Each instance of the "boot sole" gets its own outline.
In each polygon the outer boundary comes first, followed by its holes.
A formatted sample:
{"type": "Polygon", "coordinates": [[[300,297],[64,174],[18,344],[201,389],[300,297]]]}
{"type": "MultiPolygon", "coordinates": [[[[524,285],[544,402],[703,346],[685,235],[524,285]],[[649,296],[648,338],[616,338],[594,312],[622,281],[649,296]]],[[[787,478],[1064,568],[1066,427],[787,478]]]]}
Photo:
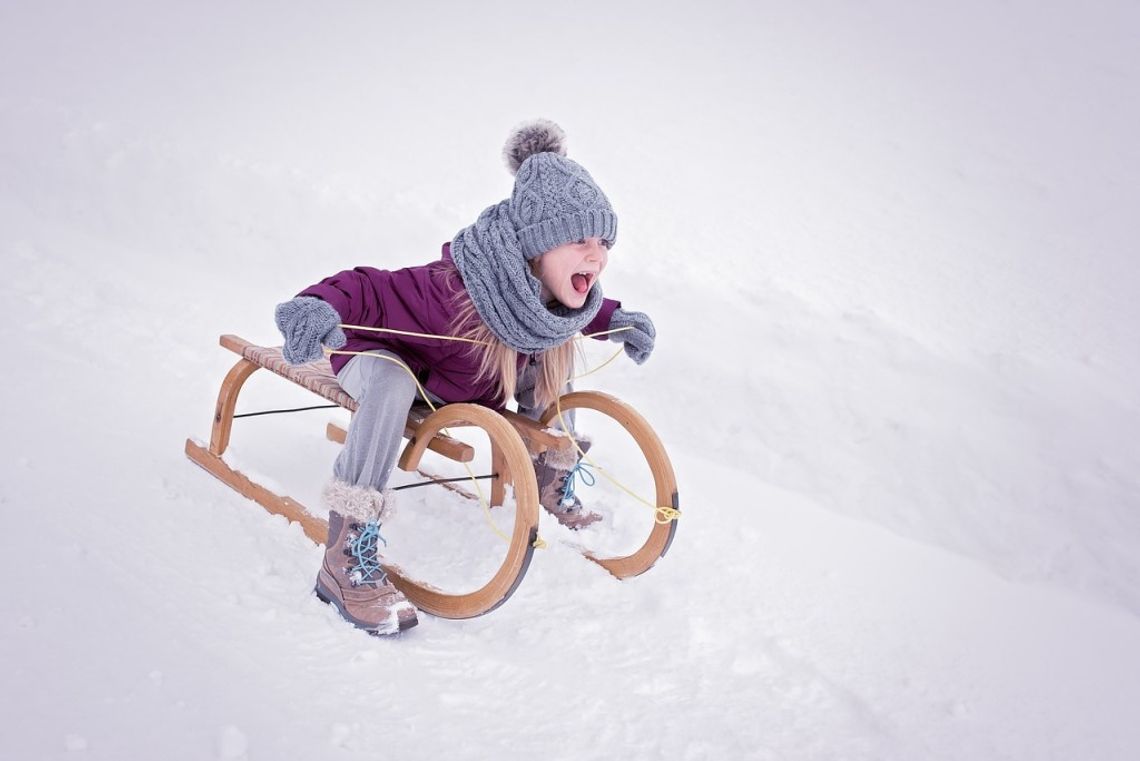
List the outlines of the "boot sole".
{"type": "Polygon", "coordinates": [[[319,581],[314,589],[315,594],[321,601],[334,607],[344,619],[356,627],[365,631],[374,636],[386,636],[395,635],[414,627],[418,624],[418,618],[414,617],[410,619],[399,619],[397,612],[397,628],[392,631],[382,631],[375,625],[357,619],[348,613],[337,598],[323,589],[319,581]]]}

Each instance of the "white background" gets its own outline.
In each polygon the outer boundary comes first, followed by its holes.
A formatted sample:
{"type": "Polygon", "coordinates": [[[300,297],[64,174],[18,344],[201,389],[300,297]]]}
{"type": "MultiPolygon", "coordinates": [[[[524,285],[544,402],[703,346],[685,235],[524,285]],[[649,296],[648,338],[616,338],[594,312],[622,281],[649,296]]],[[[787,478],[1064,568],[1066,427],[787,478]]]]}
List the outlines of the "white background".
{"type": "MultiPolygon", "coordinates": [[[[0,335],[5,352],[0,560],[8,592],[0,597],[0,759],[405,758],[1128,759],[1140,740],[1140,476],[1136,230],[1140,65],[1134,46],[1140,14],[1133,3],[706,3],[113,3],[4,3],[0,13],[0,335]],[[323,276],[359,264],[391,268],[420,264],[511,187],[498,152],[512,125],[537,115],[557,120],[622,219],[604,291],[655,318],[660,340],[648,364],[614,363],[590,382],[630,401],[654,423],[675,462],[685,512],[671,553],[646,576],[619,583],[578,555],[556,523],[518,593],[498,612],[464,623],[429,618],[395,641],[356,633],[310,594],[321,549],[195,468],[181,453],[184,437],[206,438],[218,384],[234,358],[215,344],[222,332],[275,343],[272,307],[323,276]]],[[[313,505],[336,452],[313,417],[234,442],[261,479],[313,505]]],[[[479,543],[477,523],[448,529],[446,541],[479,543]]],[[[250,382],[266,400],[287,391],[250,382]]]]}

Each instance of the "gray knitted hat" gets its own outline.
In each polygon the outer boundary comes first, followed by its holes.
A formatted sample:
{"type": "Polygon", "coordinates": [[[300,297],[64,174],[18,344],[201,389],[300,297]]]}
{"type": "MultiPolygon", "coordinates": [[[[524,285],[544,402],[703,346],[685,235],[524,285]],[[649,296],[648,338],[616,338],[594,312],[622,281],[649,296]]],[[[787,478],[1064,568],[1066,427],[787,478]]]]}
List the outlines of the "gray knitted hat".
{"type": "Polygon", "coordinates": [[[560,245],[597,236],[613,243],[616,236],[617,219],[605,196],[582,167],[565,157],[565,135],[554,122],[540,120],[522,125],[511,134],[503,153],[516,180],[511,197],[484,210],[475,223],[459,231],[451,243],[451,254],[480,317],[500,340],[520,352],[531,353],[556,347],[583,329],[599,311],[603,297],[599,284],[592,287],[584,305],[578,309],[546,304],[540,298],[541,285],[526,262],[560,245]]]}
{"type": "Polygon", "coordinates": [[[617,218],[604,194],[584,168],[566,157],[565,134],[558,125],[546,120],[537,120],[521,126],[513,133],[504,148],[504,156],[510,169],[515,175],[514,189],[510,199],[509,215],[526,259],[532,259],[558,246],[585,238],[598,237],[613,243],[617,232],[617,218]]]}

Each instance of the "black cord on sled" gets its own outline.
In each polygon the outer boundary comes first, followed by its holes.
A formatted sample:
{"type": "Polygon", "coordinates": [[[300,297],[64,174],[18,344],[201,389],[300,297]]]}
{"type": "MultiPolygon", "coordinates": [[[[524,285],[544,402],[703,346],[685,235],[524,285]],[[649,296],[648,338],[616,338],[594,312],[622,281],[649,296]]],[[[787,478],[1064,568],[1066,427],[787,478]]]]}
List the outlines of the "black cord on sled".
{"type": "MultiPolygon", "coordinates": [[[[416,483],[403,485],[391,488],[392,491],[402,490],[437,484],[442,484],[475,480],[486,480],[499,477],[499,473],[480,476],[470,476],[442,479],[431,479],[416,483]]],[[[332,404],[326,405],[316,405],[297,408],[269,410],[232,415],[234,419],[267,415],[288,413],[321,409],[338,408],[342,405],[332,404]]]]}
{"type": "Polygon", "coordinates": [[[288,409],[267,410],[263,411],[238,414],[233,415],[234,419],[264,415],[288,413],[320,409],[338,408],[341,405],[333,404],[328,405],[319,405],[288,409]]]}
{"type": "Polygon", "coordinates": [[[444,479],[432,479],[412,484],[408,484],[395,487],[390,487],[392,491],[402,490],[436,484],[441,484],[474,480],[483,480],[497,478],[500,474],[491,474],[480,476],[468,476],[444,479]]]}

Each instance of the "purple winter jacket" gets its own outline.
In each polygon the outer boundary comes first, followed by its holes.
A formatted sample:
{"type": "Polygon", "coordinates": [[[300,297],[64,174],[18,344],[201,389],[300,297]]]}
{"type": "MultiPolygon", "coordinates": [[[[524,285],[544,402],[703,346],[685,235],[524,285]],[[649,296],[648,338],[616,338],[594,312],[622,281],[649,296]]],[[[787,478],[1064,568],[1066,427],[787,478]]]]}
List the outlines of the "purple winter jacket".
{"type": "MultiPolygon", "coordinates": [[[[420,333],[451,335],[457,308],[468,299],[458,276],[447,278],[447,272],[454,269],[449,244],[444,244],[442,259],[429,264],[392,271],[366,267],[343,271],[303,290],[299,295],[321,298],[338,312],[344,324],[389,328],[420,333]]],[[[488,379],[476,380],[478,368],[477,355],[472,345],[461,342],[371,332],[346,329],[346,351],[389,350],[400,356],[430,392],[446,402],[476,402],[498,410],[504,407],[496,394],[494,382],[488,379]]],[[[602,308],[583,332],[589,333],[607,330],[613,313],[621,303],[604,298],[602,308]]],[[[339,372],[350,359],[350,355],[332,355],[331,362],[334,371],[339,372]]],[[[524,355],[519,355],[519,370],[528,358],[524,355]]]]}

